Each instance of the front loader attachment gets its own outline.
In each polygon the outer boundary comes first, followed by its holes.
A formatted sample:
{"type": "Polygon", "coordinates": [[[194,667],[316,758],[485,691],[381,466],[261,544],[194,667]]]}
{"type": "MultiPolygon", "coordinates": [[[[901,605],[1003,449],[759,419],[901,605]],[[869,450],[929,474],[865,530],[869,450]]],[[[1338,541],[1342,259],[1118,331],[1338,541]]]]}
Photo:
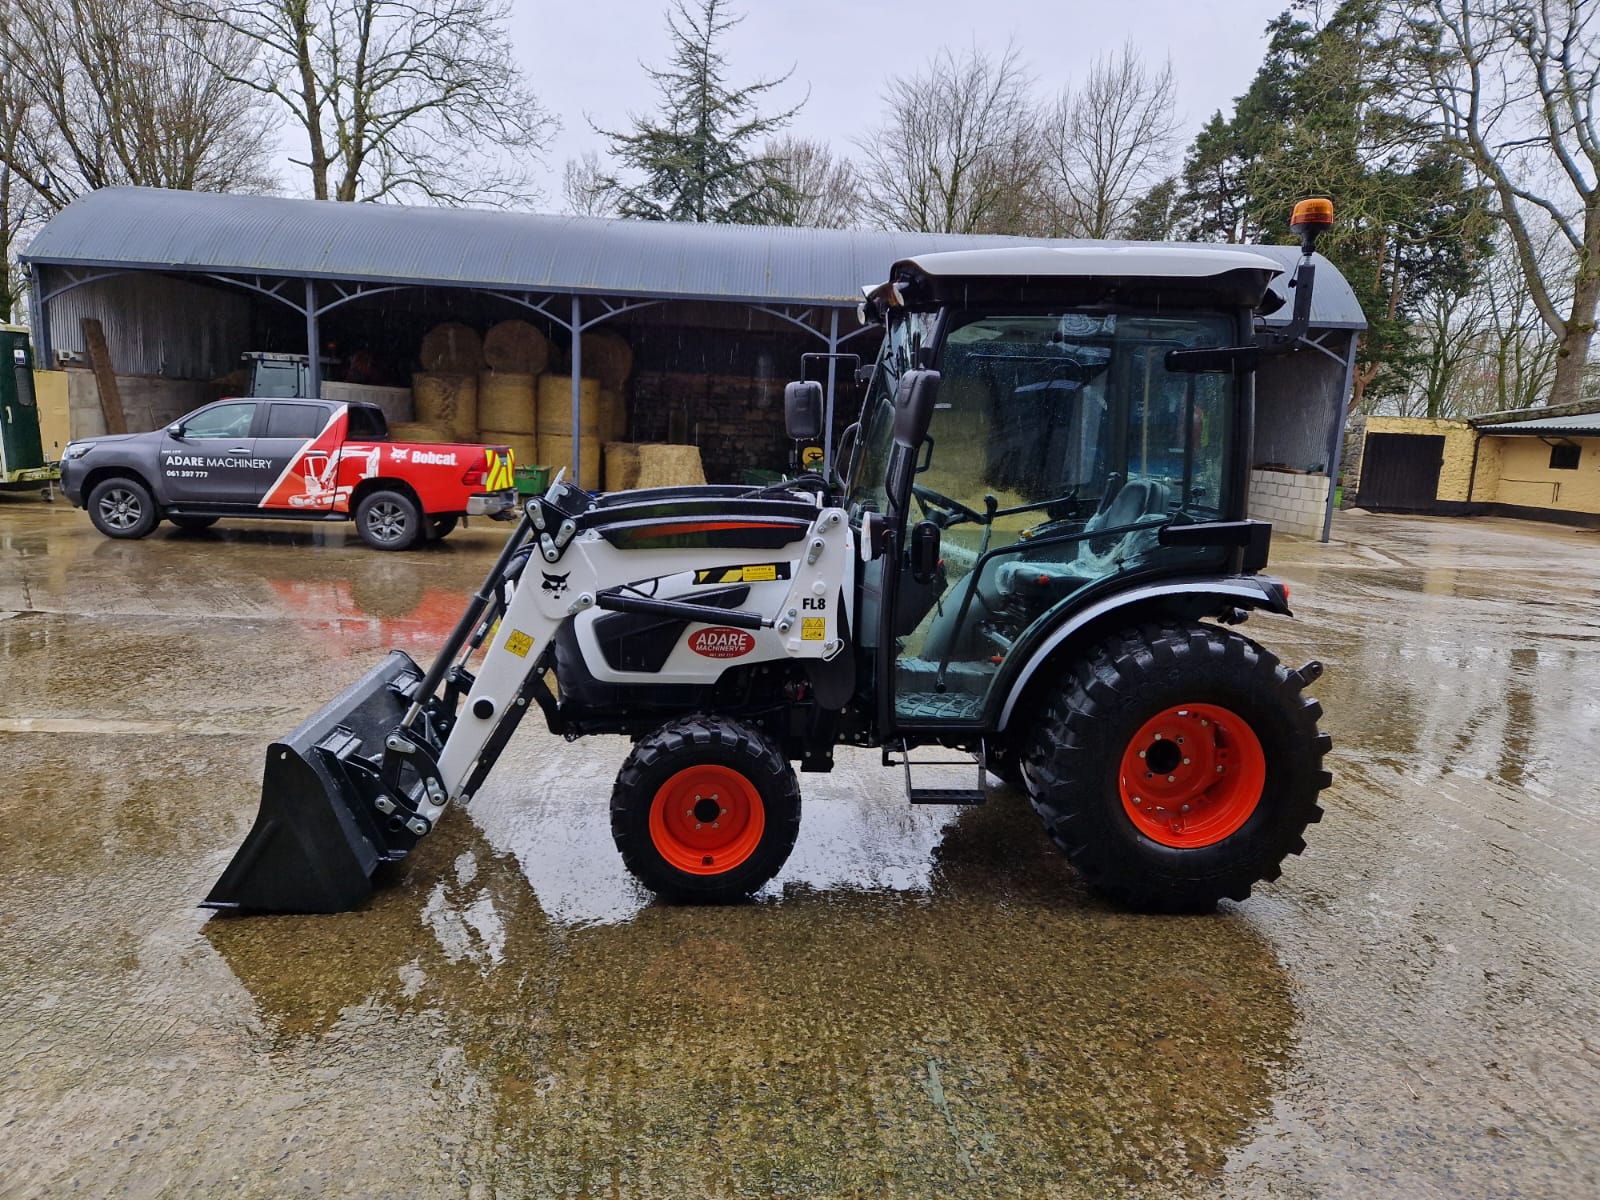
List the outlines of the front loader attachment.
{"type": "Polygon", "coordinates": [[[267,752],[259,810],[253,828],[201,906],[223,910],[269,912],[330,913],[358,908],[371,894],[371,875],[378,863],[402,858],[419,836],[407,823],[404,808],[387,814],[382,766],[387,741],[394,735],[421,684],[424,674],[407,654],[392,650],[386,659],[267,752]]]}
{"type": "Polygon", "coordinates": [[[439,755],[455,720],[455,708],[472,681],[463,664],[491,632],[509,597],[509,586],[525,562],[535,525],[527,510],[426,673],[408,655],[397,650],[283,739],[268,748],[260,805],[253,828],[201,906],[236,912],[332,913],[357,908],[372,894],[371,876],[380,863],[402,860],[444,811],[450,795],[440,775],[439,755]]]}

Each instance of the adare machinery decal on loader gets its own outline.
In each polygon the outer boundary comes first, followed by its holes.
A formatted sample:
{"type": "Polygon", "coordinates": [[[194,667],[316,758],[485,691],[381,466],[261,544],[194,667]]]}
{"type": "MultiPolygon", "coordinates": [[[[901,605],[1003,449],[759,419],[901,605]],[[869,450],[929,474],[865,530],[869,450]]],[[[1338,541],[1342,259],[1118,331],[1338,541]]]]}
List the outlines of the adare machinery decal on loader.
{"type": "MultiPolygon", "coordinates": [[[[687,902],[749,897],[777,874],[794,845],[802,807],[795,771],[829,771],[837,745],[871,747],[903,771],[910,803],[983,804],[987,770],[1025,791],[1049,835],[1093,888],[1133,909],[1188,912],[1246,896],[1300,850],[1328,781],[1319,705],[1305,694],[1321,664],[1292,669],[1234,628],[1255,611],[1288,615],[1288,589],[1265,574],[1271,528],[1246,514],[1257,361],[1296,350],[1309,321],[1316,237],[1332,223],[1331,204],[1298,205],[1292,226],[1302,239],[1290,324],[1266,330],[1278,264],[1246,247],[1025,247],[923,255],[897,263],[861,310],[886,330],[859,421],[844,434],[837,475],[808,474],[765,487],[701,486],[594,495],[561,481],[521,507],[519,524],[426,670],[398,649],[268,752],[256,824],[204,904],[229,911],[340,911],[363,903],[378,864],[403,859],[455,803],[471,800],[530,708],[558,735],[623,734],[633,739],[605,814],[626,867],[661,897],[687,902]],[[973,787],[916,787],[917,748],[972,755],[973,787]]],[[[785,391],[787,431],[804,445],[821,434],[821,387],[800,382],[785,391]]],[[[322,476],[302,470],[298,495],[322,476]]]]}

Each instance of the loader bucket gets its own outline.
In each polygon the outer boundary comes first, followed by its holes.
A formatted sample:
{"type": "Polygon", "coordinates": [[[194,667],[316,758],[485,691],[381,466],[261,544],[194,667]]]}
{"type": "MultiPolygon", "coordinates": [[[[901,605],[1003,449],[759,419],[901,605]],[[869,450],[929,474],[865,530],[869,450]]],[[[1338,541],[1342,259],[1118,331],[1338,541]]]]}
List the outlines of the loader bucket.
{"type": "Polygon", "coordinates": [[[416,838],[391,827],[356,786],[360,772],[347,764],[352,757],[381,758],[385,737],[399,725],[409,703],[405,695],[423,675],[409,655],[393,650],[385,660],[286,737],[268,747],[259,811],[251,831],[201,906],[228,911],[330,913],[358,908],[372,893],[371,874],[378,863],[403,857],[416,838]]]}

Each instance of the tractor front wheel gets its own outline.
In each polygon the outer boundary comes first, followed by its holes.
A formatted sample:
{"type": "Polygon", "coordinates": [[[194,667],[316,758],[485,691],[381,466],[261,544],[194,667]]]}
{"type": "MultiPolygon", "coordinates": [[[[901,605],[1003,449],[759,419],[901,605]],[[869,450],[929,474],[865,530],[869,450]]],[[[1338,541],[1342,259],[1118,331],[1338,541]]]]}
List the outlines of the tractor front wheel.
{"type": "Polygon", "coordinates": [[[1253,641],[1209,625],[1172,624],[1127,631],[1096,646],[1056,688],[1029,744],[1023,768],[1035,808],[1051,836],[1092,888],[1129,907],[1158,912],[1209,911],[1221,897],[1244,900],[1258,881],[1277,879],[1283,859],[1304,849],[1303,830],[1322,816],[1316,798],[1331,781],[1321,762],[1332,741],[1316,729],[1321,706],[1301,693],[1306,681],[1253,641]]]}
{"type": "Polygon", "coordinates": [[[775,744],[758,729],[727,717],[700,715],[670,722],[637,742],[618,774],[611,802],[612,836],[628,870],[651,890],[668,901],[714,903],[743,899],[758,890],[779,871],[792,850],[799,828],[801,801],[795,775],[775,744]]]}

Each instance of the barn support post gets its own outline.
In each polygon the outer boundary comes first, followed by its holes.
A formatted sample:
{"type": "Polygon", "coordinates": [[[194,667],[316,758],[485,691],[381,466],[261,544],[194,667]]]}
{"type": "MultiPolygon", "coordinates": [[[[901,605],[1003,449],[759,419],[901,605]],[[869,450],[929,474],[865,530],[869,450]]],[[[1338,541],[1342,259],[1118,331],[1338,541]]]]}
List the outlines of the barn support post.
{"type": "Polygon", "coordinates": [[[38,267],[30,263],[28,270],[29,278],[28,291],[33,340],[34,362],[43,369],[55,369],[47,303],[43,298],[42,283],[38,267]]]}
{"type": "Polygon", "coordinates": [[[822,475],[826,478],[831,477],[833,454],[833,438],[837,360],[834,356],[838,354],[839,340],[839,309],[833,308],[830,314],[827,369],[824,426],[824,451],[822,475]]]}
{"type": "MultiPolygon", "coordinates": [[[[580,298],[576,293],[571,296],[571,314],[569,327],[572,333],[571,359],[571,444],[573,481],[580,487],[586,486],[581,478],[581,418],[582,350],[581,346],[582,328],[580,298]]],[[[598,487],[599,481],[595,480],[592,485],[598,487]]]]}
{"type": "Polygon", "coordinates": [[[308,278],[305,282],[305,303],[304,307],[308,353],[308,390],[311,398],[321,398],[322,379],[321,372],[320,340],[315,282],[308,278]]]}
{"type": "Polygon", "coordinates": [[[1328,461],[1329,484],[1322,531],[1320,541],[1326,543],[1330,541],[1332,519],[1335,508],[1335,494],[1342,457],[1344,433],[1348,418],[1348,404],[1352,389],[1359,334],[1352,330],[1345,360],[1345,371],[1335,410],[1328,461]]]}

